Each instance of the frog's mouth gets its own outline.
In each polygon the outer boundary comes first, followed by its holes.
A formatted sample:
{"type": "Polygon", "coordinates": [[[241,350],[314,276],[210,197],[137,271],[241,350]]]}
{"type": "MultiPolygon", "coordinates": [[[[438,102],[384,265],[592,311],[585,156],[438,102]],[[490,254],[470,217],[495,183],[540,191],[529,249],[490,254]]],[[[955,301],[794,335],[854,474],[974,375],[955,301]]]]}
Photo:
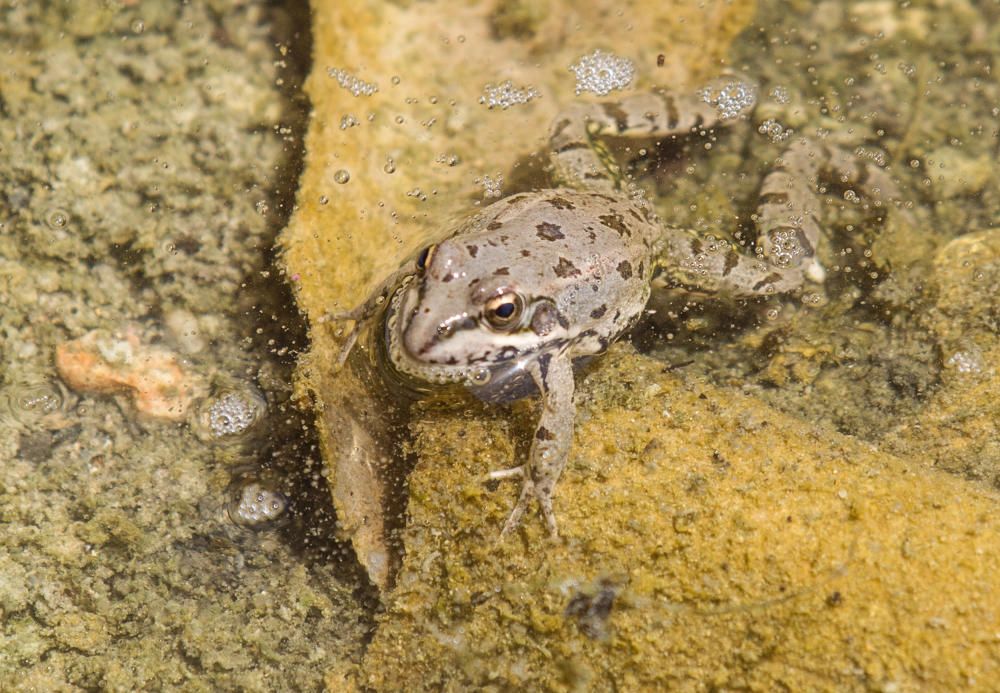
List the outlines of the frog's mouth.
{"type": "Polygon", "coordinates": [[[406,348],[403,332],[406,325],[400,316],[407,315],[411,304],[418,294],[417,283],[413,281],[397,290],[390,301],[385,320],[385,340],[389,358],[396,369],[405,374],[427,382],[440,384],[455,383],[462,383],[470,387],[486,385],[491,379],[490,367],[482,365],[473,365],[430,363],[420,360],[406,348]]]}

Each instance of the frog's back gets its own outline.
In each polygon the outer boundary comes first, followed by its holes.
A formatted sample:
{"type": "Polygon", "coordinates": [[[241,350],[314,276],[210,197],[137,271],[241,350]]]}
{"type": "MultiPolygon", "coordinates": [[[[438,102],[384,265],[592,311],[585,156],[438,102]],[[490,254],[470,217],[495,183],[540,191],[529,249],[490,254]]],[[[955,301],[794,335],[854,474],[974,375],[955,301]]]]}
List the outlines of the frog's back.
{"type": "Polygon", "coordinates": [[[616,311],[622,311],[623,322],[637,314],[644,304],[652,271],[652,254],[661,233],[650,210],[625,198],[595,192],[555,189],[511,196],[488,207],[469,225],[454,236],[452,242],[462,244],[470,262],[480,269],[479,275],[510,276],[513,283],[530,296],[553,298],[565,320],[585,331],[611,319],[616,311]]]}

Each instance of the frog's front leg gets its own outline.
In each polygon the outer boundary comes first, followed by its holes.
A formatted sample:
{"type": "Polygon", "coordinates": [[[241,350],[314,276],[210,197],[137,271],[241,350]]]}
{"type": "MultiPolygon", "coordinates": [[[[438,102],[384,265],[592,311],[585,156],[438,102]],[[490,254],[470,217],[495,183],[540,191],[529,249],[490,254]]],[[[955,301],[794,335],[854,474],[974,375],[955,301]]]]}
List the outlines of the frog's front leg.
{"type": "Polygon", "coordinates": [[[502,537],[517,528],[532,498],[537,499],[543,517],[552,537],[558,536],[556,519],[553,509],[553,492],[559,477],[565,466],[572,440],[575,414],[574,396],[575,386],[571,357],[565,353],[545,353],[527,368],[541,393],[542,410],[532,441],[528,461],[525,466],[493,473],[490,477],[496,479],[517,475],[522,476],[522,488],[516,504],[501,532],[502,537]]]}

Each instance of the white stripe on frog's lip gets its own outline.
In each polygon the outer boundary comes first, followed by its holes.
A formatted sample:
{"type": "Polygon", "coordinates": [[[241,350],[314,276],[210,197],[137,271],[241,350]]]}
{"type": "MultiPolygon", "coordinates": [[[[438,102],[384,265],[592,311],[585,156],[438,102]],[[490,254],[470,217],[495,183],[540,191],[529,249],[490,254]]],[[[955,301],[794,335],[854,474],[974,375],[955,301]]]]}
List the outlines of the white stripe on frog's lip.
{"type": "MultiPolygon", "coordinates": [[[[432,383],[442,384],[451,383],[462,383],[470,387],[482,386],[490,382],[493,370],[500,368],[509,369],[512,363],[528,357],[532,351],[545,351],[543,346],[540,350],[537,335],[529,332],[522,334],[510,333],[503,335],[504,347],[512,347],[516,352],[501,361],[498,357],[507,350],[502,348],[489,353],[481,360],[474,363],[449,364],[424,360],[418,357],[427,350],[426,346],[419,354],[412,353],[406,346],[405,333],[409,325],[404,318],[413,315],[412,303],[419,295],[419,283],[414,283],[396,291],[392,297],[385,317],[385,334],[388,356],[394,367],[404,374],[432,383]]],[[[463,332],[459,330],[453,335],[459,335],[463,332]]]]}

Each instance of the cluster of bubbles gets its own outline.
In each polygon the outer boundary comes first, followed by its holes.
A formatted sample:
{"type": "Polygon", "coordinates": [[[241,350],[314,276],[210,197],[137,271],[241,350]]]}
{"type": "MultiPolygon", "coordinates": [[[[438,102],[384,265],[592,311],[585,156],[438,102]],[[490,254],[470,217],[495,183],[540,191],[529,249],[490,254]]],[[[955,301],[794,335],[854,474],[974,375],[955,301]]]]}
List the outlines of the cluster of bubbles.
{"type": "Polygon", "coordinates": [[[805,254],[794,228],[779,228],[769,232],[768,237],[770,242],[769,255],[773,263],[780,267],[789,267],[805,254]]]}
{"type": "Polygon", "coordinates": [[[485,174],[482,178],[478,178],[474,181],[484,186],[484,198],[499,198],[502,193],[503,175],[499,173],[494,177],[485,174]]]}
{"type": "Polygon", "coordinates": [[[967,374],[980,372],[983,367],[983,361],[982,356],[977,349],[973,348],[971,349],[957,351],[950,356],[945,363],[946,368],[953,369],[959,373],[967,374]]]}
{"type": "Polygon", "coordinates": [[[69,395],[61,383],[47,380],[11,383],[0,390],[0,422],[8,422],[28,428],[34,427],[47,418],[64,412],[70,400],[69,395]]]}
{"type": "Polygon", "coordinates": [[[725,120],[735,118],[745,111],[753,107],[756,102],[756,89],[752,84],[735,78],[728,78],[714,83],[702,89],[700,95],[705,102],[715,107],[718,112],[720,119],[725,120]]]}
{"type": "Polygon", "coordinates": [[[790,101],[790,96],[787,88],[779,85],[774,87],[770,90],[769,95],[777,104],[788,104],[790,101]]]}
{"type": "Polygon", "coordinates": [[[499,85],[487,84],[484,88],[484,94],[478,101],[491,109],[498,107],[505,110],[515,105],[527,103],[540,95],[534,87],[529,86],[518,88],[514,87],[510,80],[506,80],[499,85]]]}
{"type": "Polygon", "coordinates": [[[276,489],[259,480],[253,479],[244,479],[235,484],[231,490],[230,500],[226,508],[231,521],[240,526],[251,529],[270,529],[279,525],[285,518],[289,503],[287,497],[276,489]]]}
{"type": "Polygon", "coordinates": [[[576,75],[576,84],[575,93],[579,95],[585,92],[590,92],[602,97],[614,90],[626,88],[632,81],[635,74],[635,68],[632,60],[596,49],[593,53],[580,57],[576,63],[568,68],[576,75]]]}
{"type": "Polygon", "coordinates": [[[758,128],[758,132],[767,136],[773,143],[779,143],[787,140],[794,131],[790,128],[786,128],[774,119],[770,118],[762,122],[758,128]]]}
{"type": "Polygon", "coordinates": [[[224,442],[239,442],[249,437],[256,424],[264,417],[267,407],[265,399],[255,388],[248,384],[240,384],[223,390],[207,398],[198,406],[191,421],[192,429],[199,438],[207,442],[219,443],[224,442]]]}
{"type": "Polygon", "coordinates": [[[371,96],[379,90],[376,84],[367,82],[351,74],[344,69],[331,67],[327,69],[328,76],[337,80],[338,84],[343,88],[349,91],[355,96],[371,96]]]}

